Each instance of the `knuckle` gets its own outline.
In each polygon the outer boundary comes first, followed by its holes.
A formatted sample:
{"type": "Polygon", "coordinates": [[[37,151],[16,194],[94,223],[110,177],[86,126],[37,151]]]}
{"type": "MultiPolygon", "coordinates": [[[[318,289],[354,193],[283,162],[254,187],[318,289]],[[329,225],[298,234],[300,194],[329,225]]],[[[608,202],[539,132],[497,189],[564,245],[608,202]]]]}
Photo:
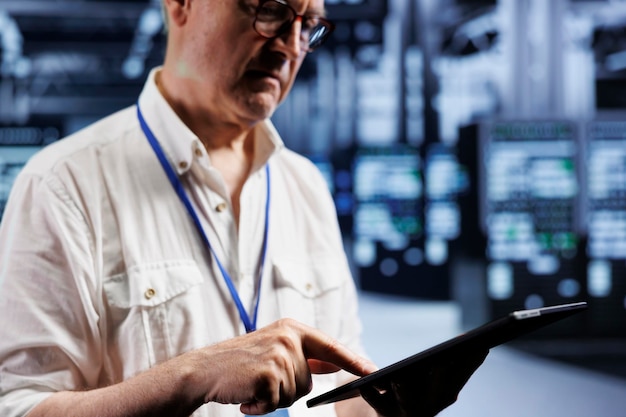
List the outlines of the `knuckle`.
{"type": "Polygon", "coordinates": [[[290,331],[293,329],[297,328],[298,324],[299,323],[295,320],[291,318],[280,318],[276,323],[277,327],[282,330],[285,331],[290,331]]]}
{"type": "Polygon", "coordinates": [[[341,345],[338,340],[333,338],[329,336],[326,336],[324,342],[324,343],[322,348],[325,354],[332,354],[341,350],[341,345]]]}

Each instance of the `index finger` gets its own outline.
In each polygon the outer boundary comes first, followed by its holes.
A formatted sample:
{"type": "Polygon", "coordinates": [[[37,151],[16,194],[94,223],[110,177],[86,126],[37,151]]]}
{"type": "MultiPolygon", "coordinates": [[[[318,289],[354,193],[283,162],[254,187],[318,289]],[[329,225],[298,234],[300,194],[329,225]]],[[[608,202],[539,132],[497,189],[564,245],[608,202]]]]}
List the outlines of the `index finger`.
{"type": "Polygon", "coordinates": [[[307,359],[314,359],[334,365],[351,373],[360,376],[366,375],[377,370],[377,367],[369,360],[353,352],[333,338],[316,329],[303,326],[302,342],[304,354],[307,359]]]}

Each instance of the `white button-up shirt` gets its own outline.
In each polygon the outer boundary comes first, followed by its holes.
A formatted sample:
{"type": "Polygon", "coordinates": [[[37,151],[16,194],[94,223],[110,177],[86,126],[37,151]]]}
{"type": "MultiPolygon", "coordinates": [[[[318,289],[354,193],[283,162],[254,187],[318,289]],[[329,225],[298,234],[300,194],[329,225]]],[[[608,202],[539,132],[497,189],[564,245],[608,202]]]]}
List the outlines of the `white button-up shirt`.
{"type": "MultiPolygon", "coordinates": [[[[119,382],[181,353],[240,335],[245,331],[221,273],[140,129],[135,105],[106,118],[72,136],[51,145],[32,158],[16,180],[0,229],[0,415],[6,417],[22,416],[53,392],[96,388],[119,382]]],[[[342,245],[333,203],[324,179],[311,162],[285,148],[269,120],[256,126],[254,167],[241,192],[240,220],[237,228],[225,185],[197,137],[184,125],[157,90],[153,71],[140,97],[141,111],[179,176],[217,256],[229,272],[248,311],[254,303],[263,235],[266,192],[266,162],[271,170],[271,195],[267,257],[262,280],[258,328],[288,316],[322,330],[358,352],[362,352],[355,290],[342,245]]],[[[193,416],[240,416],[237,405],[206,404],[193,416]]],[[[308,409],[302,400],[290,407],[291,417],[333,415],[332,405],[308,409]]],[[[337,385],[340,374],[314,376],[313,396],[337,385]]]]}

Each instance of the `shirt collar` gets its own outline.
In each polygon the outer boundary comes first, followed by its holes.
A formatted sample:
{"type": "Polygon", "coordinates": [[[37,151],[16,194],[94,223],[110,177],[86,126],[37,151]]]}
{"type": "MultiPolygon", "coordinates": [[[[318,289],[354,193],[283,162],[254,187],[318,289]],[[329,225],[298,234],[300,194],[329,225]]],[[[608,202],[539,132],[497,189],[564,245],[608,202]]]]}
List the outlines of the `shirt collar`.
{"type": "MultiPolygon", "coordinates": [[[[199,150],[204,151],[204,147],[199,139],[183,122],[174,111],[159,90],[156,84],[156,75],[162,67],[157,67],[151,71],[139,97],[139,105],[146,121],[179,175],[186,173],[191,167],[194,160],[194,154],[199,150]]],[[[255,153],[251,173],[257,171],[267,163],[271,156],[284,148],[284,143],[270,120],[266,119],[254,126],[255,144],[255,153]]]]}

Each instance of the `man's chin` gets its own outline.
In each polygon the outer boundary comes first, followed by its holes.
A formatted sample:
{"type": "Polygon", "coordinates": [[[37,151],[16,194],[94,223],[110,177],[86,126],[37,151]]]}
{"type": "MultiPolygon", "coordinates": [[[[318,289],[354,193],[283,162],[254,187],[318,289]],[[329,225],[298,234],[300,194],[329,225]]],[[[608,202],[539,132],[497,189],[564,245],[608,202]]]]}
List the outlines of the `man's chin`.
{"type": "Polygon", "coordinates": [[[247,112],[251,115],[253,119],[259,120],[263,120],[267,118],[272,116],[279,104],[279,100],[274,93],[257,93],[248,100],[247,107],[247,112]]]}

